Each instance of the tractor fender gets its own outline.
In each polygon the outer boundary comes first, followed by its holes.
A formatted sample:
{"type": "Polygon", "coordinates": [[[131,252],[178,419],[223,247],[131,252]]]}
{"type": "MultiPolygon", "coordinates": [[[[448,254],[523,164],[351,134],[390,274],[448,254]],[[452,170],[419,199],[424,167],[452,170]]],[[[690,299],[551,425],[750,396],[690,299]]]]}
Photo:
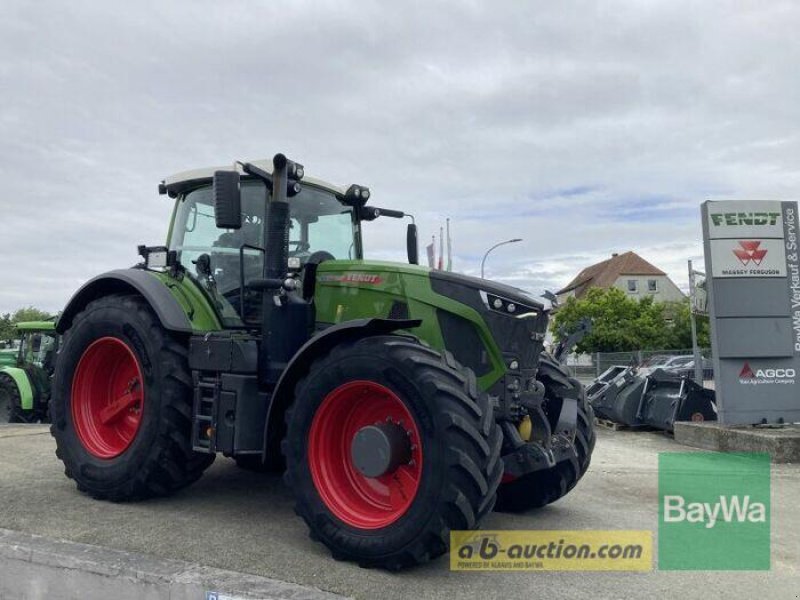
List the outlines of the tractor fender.
{"type": "Polygon", "coordinates": [[[398,319],[367,318],[352,320],[330,326],[306,342],[291,359],[276,385],[269,407],[265,425],[263,459],[268,460],[268,455],[277,456],[280,452],[280,434],[285,426],[284,415],[293,399],[295,385],[307,370],[308,366],[318,357],[327,353],[335,346],[342,342],[370,336],[388,334],[399,330],[416,328],[423,322],[418,319],[398,319]]]}
{"type": "Polygon", "coordinates": [[[25,410],[31,410],[33,407],[33,401],[34,397],[33,388],[27,374],[23,369],[15,367],[4,367],[0,369],[0,381],[5,378],[1,375],[6,374],[17,387],[20,394],[21,404],[21,408],[25,410]]]}
{"type": "Polygon", "coordinates": [[[175,332],[189,333],[193,331],[190,321],[180,304],[160,280],[144,269],[132,268],[111,271],[100,275],[87,282],[73,295],[56,323],[56,331],[61,335],[70,327],[75,316],[92,301],[111,294],[134,293],[143,297],[153,309],[165,329],[175,332]]]}

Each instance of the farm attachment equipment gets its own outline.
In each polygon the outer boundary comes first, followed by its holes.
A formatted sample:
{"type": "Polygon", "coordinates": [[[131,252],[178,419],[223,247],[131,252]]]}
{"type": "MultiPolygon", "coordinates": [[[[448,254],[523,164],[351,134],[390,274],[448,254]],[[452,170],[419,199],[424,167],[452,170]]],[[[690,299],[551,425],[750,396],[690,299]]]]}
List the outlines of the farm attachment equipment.
{"type": "Polygon", "coordinates": [[[313,538],[328,546],[335,558],[394,570],[424,562],[448,551],[449,530],[476,528],[493,507],[523,511],[551,503],[570,491],[588,468],[595,440],[592,414],[582,387],[542,347],[548,319],[542,305],[521,290],[493,282],[418,266],[416,225],[407,226],[408,264],[364,260],[361,229],[377,218],[409,218],[404,212],[371,206],[369,189],[358,184],[344,188],[307,177],[302,166],[279,154],[272,160],[181,173],[162,182],[160,192],[175,200],[166,246],[140,247],[141,265],[96,276],[75,294],[57,323],[64,340],[57,365],[51,410],[58,455],[79,489],[98,499],[124,501],[171,493],[196,481],[218,454],[233,458],[244,469],[281,470],[313,538]]]}
{"type": "Polygon", "coordinates": [[[697,384],[688,377],[661,369],[642,375],[633,366],[612,366],[586,388],[587,398],[597,417],[634,428],[641,427],[658,429],[673,432],[675,421],[716,421],[715,392],[697,384]]]}

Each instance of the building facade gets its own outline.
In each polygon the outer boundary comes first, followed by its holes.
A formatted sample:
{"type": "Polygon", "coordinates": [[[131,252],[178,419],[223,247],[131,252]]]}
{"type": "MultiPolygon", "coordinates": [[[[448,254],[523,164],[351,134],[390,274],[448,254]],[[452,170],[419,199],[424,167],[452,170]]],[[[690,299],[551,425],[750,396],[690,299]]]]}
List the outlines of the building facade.
{"type": "Polygon", "coordinates": [[[571,297],[581,298],[593,287],[605,289],[616,287],[622,290],[630,297],[639,299],[650,297],[659,302],[681,301],[686,298],[683,293],[665,273],[632,251],[621,254],[615,253],[608,259],[585,268],[566,286],[556,293],[559,303],[563,304],[571,297]]]}

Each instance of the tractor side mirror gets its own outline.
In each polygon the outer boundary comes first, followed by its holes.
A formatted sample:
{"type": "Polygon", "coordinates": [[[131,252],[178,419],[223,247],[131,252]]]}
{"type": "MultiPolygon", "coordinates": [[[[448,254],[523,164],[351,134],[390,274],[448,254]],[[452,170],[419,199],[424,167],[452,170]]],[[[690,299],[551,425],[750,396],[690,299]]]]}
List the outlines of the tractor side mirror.
{"type": "Polygon", "coordinates": [[[215,171],[213,178],[213,191],[215,219],[217,228],[224,229],[240,229],[242,225],[241,207],[240,174],[236,171],[215,171]]]}
{"type": "Polygon", "coordinates": [[[416,224],[410,223],[407,228],[407,252],[409,264],[419,265],[418,244],[418,232],[416,224]]]}

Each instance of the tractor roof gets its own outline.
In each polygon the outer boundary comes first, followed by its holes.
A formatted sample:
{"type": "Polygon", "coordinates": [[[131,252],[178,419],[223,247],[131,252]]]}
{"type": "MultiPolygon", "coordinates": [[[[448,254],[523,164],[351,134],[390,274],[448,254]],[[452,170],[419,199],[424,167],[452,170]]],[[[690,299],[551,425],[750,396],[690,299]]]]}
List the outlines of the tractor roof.
{"type": "Polygon", "coordinates": [[[15,328],[19,331],[55,331],[55,321],[31,321],[29,322],[20,322],[15,324],[15,328]]]}
{"type": "MultiPolygon", "coordinates": [[[[241,168],[238,164],[234,167],[231,165],[203,168],[180,172],[164,179],[163,184],[167,192],[173,195],[186,191],[203,184],[210,183],[213,177],[214,172],[218,170],[230,170],[234,168],[241,172],[241,168]]],[[[338,194],[343,194],[347,191],[344,187],[305,175],[302,181],[331,191],[338,194]]],[[[249,161],[257,167],[271,173],[273,167],[271,159],[249,161]]]]}

